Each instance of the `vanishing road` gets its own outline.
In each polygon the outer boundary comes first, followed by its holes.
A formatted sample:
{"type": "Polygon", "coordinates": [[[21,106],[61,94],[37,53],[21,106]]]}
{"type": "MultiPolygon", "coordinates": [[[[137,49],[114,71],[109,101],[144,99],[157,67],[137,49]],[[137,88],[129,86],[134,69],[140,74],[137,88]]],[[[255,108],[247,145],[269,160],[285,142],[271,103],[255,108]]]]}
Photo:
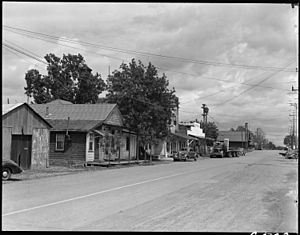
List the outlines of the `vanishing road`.
{"type": "Polygon", "coordinates": [[[171,162],[167,164],[161,164],[76,173],[76,174],[13,182],[2,185],[2,230],[33,230],[54,231],[58,230],[89,231],[189,231],[212,232],[298,232],[298,161],[293,159],[285,159],[275,151],[255,151],[239,158],[207,159],[191,162],[171,162]]]}

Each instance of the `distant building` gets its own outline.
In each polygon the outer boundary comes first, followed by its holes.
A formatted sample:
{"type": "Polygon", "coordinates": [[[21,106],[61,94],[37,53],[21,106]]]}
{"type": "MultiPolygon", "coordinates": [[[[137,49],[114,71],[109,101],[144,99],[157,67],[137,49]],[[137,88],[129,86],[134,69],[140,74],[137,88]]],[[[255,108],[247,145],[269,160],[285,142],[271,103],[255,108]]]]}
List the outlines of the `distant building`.
{"type": "Polygon", "coordinates": [[[222,142],[224,142],[224,139],[229,139],[229,148],[234,148],[232,149],[239,148],[244,148],[252,146],[252,141],[250,137],[250,134],[248,134],[248,138],[245,131],[219,131],[217,141],[222,142]]]}

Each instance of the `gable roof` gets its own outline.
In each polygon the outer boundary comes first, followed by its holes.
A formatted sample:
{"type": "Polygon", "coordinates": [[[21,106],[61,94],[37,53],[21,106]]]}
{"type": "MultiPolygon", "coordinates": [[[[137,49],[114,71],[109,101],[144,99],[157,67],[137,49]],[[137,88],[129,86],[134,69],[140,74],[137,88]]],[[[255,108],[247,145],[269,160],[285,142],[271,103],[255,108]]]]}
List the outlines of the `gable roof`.
{"type": "Polygon", "coordinates": [[[245,142],[246,138],[245,137],[245,132],[243,131],[244,132],[238,131],[219,131],[219,132],[218,136],[217,141],[224,141],[224,139],[229,139],[230,142],[245,142]]]}
{"type": "Polygon", "coordinates": [[[66,131],[68,128],[68,131],[80,131],[85,132],[90,130],[96,127],[102,123],[102,121],[94,120],[69,120],[69,122],[68,124],[68,120],[50,120],[49,118],[48,122],[53,126],[53,131],[66,131]]]}
{"type": "Polygon", "coordinates": [[[29,105],[30,104],[24,103],[17,103],[15,104],[2,104],[2,117],[6,116],[7,114],[16,109],[24,105],[25,106],[26,106],[39,118],[51,128],[52,128],[52,125],[44,118],[29,105]]]}
{"type": "Polygon", "coordinates": [[[71,120],[105,120],[110,113],[116,106],[116,104],[71,104],[73,105],[67,104],[54,104],[49,103],[45,104],[31,104],[30,106],[43,117],[46,119],[56,120],[54,119],[67,120],[69,116],[71,120]],[[48,106],[48,115],[45,113],[48,106]]]}
{"type": "Polygon", "coordinates": [[[54,100],[46,104],[72,104],[74,103],[65,100],[59,99],[55,99],[57,100],[54,100]]]}
{"type": "Polygon", "coordinates": [[[53,130],[60,130],[81,131],[87,131],[92,129],[103,123],[114,109],[117,109],[117,105],[104,103],[98,104],[59,104],[59,102],[51,103],[53,102],[45,104],[31,104],[30,106],[43,117],[53,126],[53,130]],[[48,116],[47,113],[46,108],[48,111],[48,116]],[[68,116],[70,119],[68,122],[68,116]]]}
{"type": "Polygon", "coordinates": [[[2,104],[2,115],[3,115],[10,112],[11,111],[20,106],[24,104],[25,103],[17,103],[15,104],[2,104]]]}

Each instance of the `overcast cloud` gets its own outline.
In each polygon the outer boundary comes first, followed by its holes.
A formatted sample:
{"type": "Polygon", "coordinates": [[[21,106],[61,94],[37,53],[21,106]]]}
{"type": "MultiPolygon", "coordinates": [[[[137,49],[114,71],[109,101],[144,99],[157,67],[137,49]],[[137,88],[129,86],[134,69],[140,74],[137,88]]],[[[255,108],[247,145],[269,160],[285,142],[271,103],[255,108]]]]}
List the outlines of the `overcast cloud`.
{"type": "MultiPolygon", "coordinates": [[[[170,83],[170,88],[174,87],[180,102],[180,121],[201,119],[202,103],[208,104],[210,121],[215,121],[220,130],[228,130],[248,122],[250,130],[254,132],[259,127],[263,129],[268,139],[277,145],[283,145],[283,139],[289,132],[292,109],[288,102],[298,102],[298,93],[290,91],[292,86],[298,88],[298,74],[294,72],[267,71],[259,69],[249,69],[223,65],[228,64],[280,67],[297,68],[298,19],[298,7],[292,8],[290,4],[214,4],[192,3],[48,3],[3,2],[3,25],[55,36],[59,38],[54,44],[13,33],[3,28],[3,40],[8,43],[20,46],[42,58],[48,53],[54,53],[60,57],[66,53],[82,54],[94,73],[99,72],[105,81],[109,72],[119,68],[122,61],[127,62],[133,58],[140,59],[145,65],[150,62],[156,66],[161,74],[165,73],[170,83]],[[208,61],[221,64],[214,66],[155,56],[140,56],[64,42],[65,39],[88,42],[116,48],[202,61],[208,61]]],[[[29,69],[35,68],[45,75],[45,65],[21,54],[17,55],[2,47],[2,76],[2,103],[6,103],[8,97],[11,103],[28,101],[24,92],[25,82],[25,74],[29,69]]]]}

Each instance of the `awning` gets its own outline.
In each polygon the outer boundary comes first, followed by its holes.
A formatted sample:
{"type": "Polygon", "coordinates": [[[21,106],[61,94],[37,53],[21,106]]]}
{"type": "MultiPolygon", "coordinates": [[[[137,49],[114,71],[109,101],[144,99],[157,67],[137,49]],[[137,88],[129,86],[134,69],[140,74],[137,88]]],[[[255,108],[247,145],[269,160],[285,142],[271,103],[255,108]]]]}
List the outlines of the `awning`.
{"type": "Polygon", "coordinates": [[[198,136],[189,134],[189,136],[191,136],[198,139],[205,139],[205,136],[198,136]]]}
{"type": "Polygon", "coordinates": [[[178,138],[181,138],[189,140],[196,140],[198,139],[191,136],[186,135],[182,133],[172,133],[170,134],[178,138]]]}
{"type": "Polygon", "coordinates": [[[115,136],[110,133],[97,130],[94,130],[92,131],[102,136],[103,137],[108,135],[109,136],[115,136]]]}

